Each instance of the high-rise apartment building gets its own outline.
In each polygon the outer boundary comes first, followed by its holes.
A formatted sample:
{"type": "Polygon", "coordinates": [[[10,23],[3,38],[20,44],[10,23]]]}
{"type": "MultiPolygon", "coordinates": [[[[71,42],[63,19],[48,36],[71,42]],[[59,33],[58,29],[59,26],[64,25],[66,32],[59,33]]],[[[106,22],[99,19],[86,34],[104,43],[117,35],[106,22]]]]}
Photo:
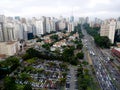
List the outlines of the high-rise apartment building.
{"type": "Polygon", "coordinates": [[[80,17],[79,20],[79,24],[84,24],[85,23],[85,19],[82,17],[80,17]]]}
{"type": "Polygon", "coordinates": [[[56,31],[55,24],[56,26],[56,21],[53,19],[55,18],[51,19],[50,23],[51,25],[51,31],[56,31]]]}
{"type": "Polygon", "coordinates": [[[70,18],[70,22],[74,22],[74,16],[71,16],[70,18]]]}
{"type": "Polygon", "coordinates": [[[109,38],[113,44],[114,42],[115,33],[116,27],[116,20],[112,19],[111,21],[110,19],[110,23],[109,26],[110,24],[109,29],[109,38]]]}
{"type": "Polygon", "coordinates": [[[14,41],[15,39],[15,35],[14,30],[13,23],[7,23],[6,29],[7,33],[7,41],[14,41]]]}
{"type": "Polygon", "coordinates": [[[4,15],[0,15],[0,42],[3,41],[5,41],[4,30],[4,29],[5,23],[4,25],[5,21],[5,16],[4,15]]]}
{"type": "Polygon", "coordinates": [[[39,36],[46,33],[46,19],[47,18],[43,17],[40,19],[36,20],[36,32],[37,36],[39,36]]]}
{"type": "Polygon", "coordinates": [[[89,17],[86,17],[85,19],[85,23],[89,23],[89,17]]]}
{"type": "Polygon", "coordinates": [[[66,28],[66,24],[67,25],[65,20],[61,20],[58,24],[59,24],[59,30],[64,30],[66,28]]]}
{"type": "Polygon", "coordinates": [[[68,23],[68,32],[74,31],[74,23],[68,23]]]}
{"type": "Polygon", "coordinates": [[[106,20],[102,23],[100,31],[100,36],[107,36],[111,41],[111,43],[114,43],[114,39],[116,26],[116,20],[114,19],[109,19],[111,20],[106,20]]]}
{"type": "Polygon", "coordinates": [[[18,22],[20,21],[15,21],[14,24],[15,34],[15,38],[18,40],[24,39],[23,32],[23,27],[22,23],[18,22]]]}
{"type": "Polygon", "coordinates": [[[3,41],[4,41],[3,30],[3,24],[4,23],[0,22],[0,42],[3,41]]]}
{"type": "Polygon", "coordinates": [[[116,29],[120,29],[120,21],[117,21],[116,24],[116,29]]]}
{"type": "Polygon", "coordinates": [[[50,33],[51,29],[51,19],[52,18],[48,17],[46,19],[46,32],[49,33],[50,33]]]}

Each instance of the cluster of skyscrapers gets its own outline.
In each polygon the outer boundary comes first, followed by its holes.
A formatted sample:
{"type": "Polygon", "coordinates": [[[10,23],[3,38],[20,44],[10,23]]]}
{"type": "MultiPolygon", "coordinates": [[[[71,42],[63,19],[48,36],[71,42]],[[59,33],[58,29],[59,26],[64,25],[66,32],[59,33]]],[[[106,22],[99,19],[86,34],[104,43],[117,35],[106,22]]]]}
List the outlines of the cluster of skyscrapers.
{"type": "MultiPolygon", "coordinates": [[[[39,18],[32,17],[34,18],[31,19],[21,18],[18,16],[14,18],[12,17],[5,17],[4,15],[0,15],[0,41],[17,41],[22,39],[23,40],[27,40],[31,38],[33,36],[38,36],[38,37],[44,34],[52,32],[52,31],[65,30],[69,32],[73,31],[74,30],[74,26],[76,26],[78,22],[75,21],[73,16],[72,16],[69,18],[63,18],[61,15],[59,18],[51,17],[47,17],[43,16],[39,18]]],[[[81,23],[88,22],[89,18],[88,17],[86,18],[81,18],[79,19],[79,23],[81,23]]]]}
{"type": "Polygon", "coordinates": [[[74,23],[74,17],[71,18],[73,19],[68,20],[62,17],[59,18],[59,19],[52,17],[53,18],[49,17],[44,17],[44,16],[39,18],[35,18],[35,17],[31,19],[22,18],[18,17],[12,18],[14,17],[5,17],[4,15],[0,15],[0,41],[15,41],[23,39],[24,40],[28,40],[29,38],[29,36],[39,36],[43,34],[53,32],[51,31],[64,30],[66,29],[66,31],[68,27],[69,28],[69,32],[71,28],[73,31],[74,23]]]}
{"type": "Polygon", "coordinates": [[[27,41],[27,40],[31,39],[36,36],[40,37],[42,35],[52,32],[64,30],[68,32],[74,31],[74,27],[79,23],[82,24],[86,22],[88,22],[89,18],[88,17],[86,18],[79,18],[79,20],[75,20],[73,16],[72,16],[68,18],[63,18],[61,15],[59,18],[51,17],[47,17],[43,16],[39,18],[34,17],[30,19],[22,18],[18,16],[14,17],[7,17],[3,15],[0,15],[0,55],[13,55],[17,53],[20,49],[20,47],[21,43],[17,42],[23,40],[27,41]]]}
{"type": "MultiPolygon", "coordinates": [[[[118,35],[119,34],[120,36],[120,19],[107,19],[103,21],[103,20],[97,18],[96,17],[94,21],[89,21],[89,19],[88,17],[84,18],[83,17],[79,17],[79,19],[75,20],[73,16],[72,16],[68,18],[63,18],[61,15],[59,18],[51,17],[47,17],[43,16],[39,18],[34,17],[30,19],[22,18],[18,16],[14,17],[5,17],[4,15],[0,15],[0,44],[1,46],[3,42],[7,42],[16,41],[24,40],[26,41],[36,36],[40,37],[41,35],[55,31],[66,30],[68,32],[74,31],[74,27],[79,23],[80,24],[89,23],[90,27],[100,27],[100,36],[107,36],[111,41],[111,43],[114,43],[114,41],[116,30],[118,35]]],[[[1,47],[2,49],[2,46],[1,47]]]]}

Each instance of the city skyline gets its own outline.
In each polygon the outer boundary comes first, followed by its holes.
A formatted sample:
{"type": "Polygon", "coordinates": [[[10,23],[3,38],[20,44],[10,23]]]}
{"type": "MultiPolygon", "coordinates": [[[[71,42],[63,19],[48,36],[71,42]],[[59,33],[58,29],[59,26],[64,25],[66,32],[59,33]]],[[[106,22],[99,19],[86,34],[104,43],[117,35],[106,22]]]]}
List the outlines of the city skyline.
{"type": "Polygon", "coordinates": [[[77,17],[87,17],[85,16],[93,17],[97,17],[102,18],[102,19],[115,17],[116,18],[120,15],[119,10],[119,0],[103,0],[97,1],[99,0],[84,0],[86,1],[78,0],[73,0],[75,1],[69,0],[64,1],[62,0],[46,0],[42,1],[36,0],[5,0],[1,0],[0,7],[0,14],[3,14],[7,16],[17,16],[28,17],[49,16],[53,16],[58,17],[62,15],[63,16],[69,16],[73,15],[77,17]],[[111,13],[112,11],[112,15],[111,13]]]}

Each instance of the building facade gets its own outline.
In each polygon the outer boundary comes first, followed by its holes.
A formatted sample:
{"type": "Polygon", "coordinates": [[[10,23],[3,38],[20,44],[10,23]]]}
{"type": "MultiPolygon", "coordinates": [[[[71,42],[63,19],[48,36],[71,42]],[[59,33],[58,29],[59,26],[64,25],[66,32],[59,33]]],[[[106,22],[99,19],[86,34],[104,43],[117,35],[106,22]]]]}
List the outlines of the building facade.
{"type": "Polygon", "coordinates": [[[114,19],[109,19],[111,20],[106,20],[102,23],[100,31],[100,36],[107,36],[111,41],[111,43],[114,43],[114,39],[116,27],[116,20],[114,19]]]}

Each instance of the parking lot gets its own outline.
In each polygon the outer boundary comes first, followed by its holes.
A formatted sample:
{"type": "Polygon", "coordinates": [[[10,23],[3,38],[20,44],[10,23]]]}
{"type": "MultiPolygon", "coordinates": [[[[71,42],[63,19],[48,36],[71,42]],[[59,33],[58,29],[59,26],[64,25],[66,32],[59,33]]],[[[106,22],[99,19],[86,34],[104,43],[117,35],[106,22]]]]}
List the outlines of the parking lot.
{"type": "Polygon", "coordinates": [[[32,87],[32,88],[36,90],[41,88],[42,89],[47,88],[45,89],[51,90],[65,88],[66,86],[67,80],[69,80],[65,78],[70,78],[68,66],[67,64],[59,61],[55,61],[45,60],[41,62],[42,61],[38,60],[37,63],[35,63],[29,64],[24,67],[20,67],[19,70],[17,70],[11,74],[11,76],[15,76],[16,78],[16,83],[22,85],[26,85],[24,84],[30,83],[32,87]]]}

